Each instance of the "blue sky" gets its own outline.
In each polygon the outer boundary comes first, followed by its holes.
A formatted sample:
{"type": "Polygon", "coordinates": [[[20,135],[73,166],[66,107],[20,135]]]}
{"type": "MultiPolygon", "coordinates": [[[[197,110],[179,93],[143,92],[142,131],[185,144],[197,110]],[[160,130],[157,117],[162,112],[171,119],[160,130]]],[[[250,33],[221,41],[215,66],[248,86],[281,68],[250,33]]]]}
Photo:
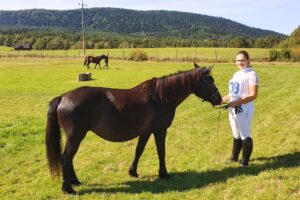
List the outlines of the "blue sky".
{"type": "MultiPolygon", "coordinates": [[[[225,18],[253,27],[265,29],[274,31],[289,35],[294,30],[300,25],[300,0],[172,0],[124,0],[84,0],[84,3],[87,4],[87,8],[98,7],[111,7],[132,9],[139,10],[172,10],[196,13],[225,18]]],[[[78,9],[82,0],[1,0],[0,10],[15,10],[36,8],[53,9],[57,10],[78,9]]]]}

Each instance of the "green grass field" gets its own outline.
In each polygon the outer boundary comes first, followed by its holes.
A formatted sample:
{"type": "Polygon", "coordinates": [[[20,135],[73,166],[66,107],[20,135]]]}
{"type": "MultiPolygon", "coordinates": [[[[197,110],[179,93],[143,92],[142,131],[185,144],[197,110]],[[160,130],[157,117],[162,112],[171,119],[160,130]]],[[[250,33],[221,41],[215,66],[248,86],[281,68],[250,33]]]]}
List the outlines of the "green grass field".
{"type": "MultiPolygon", "coordinates": [[[[236,54],[240,49],[238,48],[144,48],[141,50],[145,51],[148,56],[149,60],[156,61],[192,61],[195,59],[200,61],[227,62],[232,62],[236,54]]],[[[21,51],[16,51],[12,48],[2,46],[0,49],[0,57],[46,57],[51,58],[55,57],[62,58],[62,57],[77,58],[83,57],[82,50],[78,49],[68,50],[43,50],[21,51]]],[[[135,49],[132,48],[128,49],[86,49],[86,55],[90,55],[94,56],[102,54],[108,54],[110,58],[114,59],[123,60],[127,60],[135,49]]],[[[249,48],[244,50],[246,50],[250,53],[252,60],[262,61],[266,61],[268,58],[270,49],[254,48],[249,48]]]]}
{"type": "MultiPolygon", "coordinates": [[[[185,62],[146,62],[140,63],[125,61],[111,60],[110,70],[89,70],[94,80],[87,82],[77,82],[78,73],[87,71],[82,65],[82,59],[55,59],[13,58],[1,57],[0,63],[0,199],[157,199],[300,199],[300,193],[300,68],[300,63],[252,63],[260,78],[259,96],[255,103],[256,109],[253,125],[254,150],[249,168],[239,168],[237,163],[224,163],[231,151],[232,138],[226,112],[222,110],[219,133],[217,134],[219,112],[192,95],[178,107],[174,121],[168,131],[166,146],[166,160],[168,171],[172,174],[169,180],[158,180],[158,160],[153,137],[151,137],[139,164],[138,172],[141,177],[137,179],[127,176],[127,170],[132,160],[137,140],[121,143],[112,143],[105,141],[91,133],[84,139],[74,161],[75,170],[83,185],[75,188],[77,196],[64,195],[60,190],[62,179],[51,179],[46,163],[44,135],[48,102],[54,97],[74,88],[85,85],[121,88],[130,88],[145,80],[192,68],[194,64],[185,62]]],[[[227,91],[227,83],[236,69],[233,63],[218,63],[212,73],[223,96],[227,91]]]]}

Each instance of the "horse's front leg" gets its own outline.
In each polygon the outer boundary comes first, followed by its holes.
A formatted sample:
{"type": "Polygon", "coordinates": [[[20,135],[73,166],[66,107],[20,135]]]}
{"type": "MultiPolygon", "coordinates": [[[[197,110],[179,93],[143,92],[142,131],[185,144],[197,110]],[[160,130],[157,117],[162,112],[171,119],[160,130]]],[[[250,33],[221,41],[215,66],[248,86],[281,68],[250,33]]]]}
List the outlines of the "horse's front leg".
{"type": "Polygon", "coordinates": [[[161,131],[154,132],[154,134],[157,150],[158,155],[159,159],[159,177],[162,178],[169,178],[170,176],[167,171],[165,161],[165,142],[167,130],[159,130],[161,131]]]}
{"type": "Polygon", "coordinates": [[[128,171],[129,175],[133,177],[138,177],[137,170],[137,166],[140,158],[144,150],[145,146],[146,145],[151,134],[150,133],[148,134],[144,134],[140,136],[139,135],[138,143],[136,147],[134,160],[133,161],[128,171]]]}

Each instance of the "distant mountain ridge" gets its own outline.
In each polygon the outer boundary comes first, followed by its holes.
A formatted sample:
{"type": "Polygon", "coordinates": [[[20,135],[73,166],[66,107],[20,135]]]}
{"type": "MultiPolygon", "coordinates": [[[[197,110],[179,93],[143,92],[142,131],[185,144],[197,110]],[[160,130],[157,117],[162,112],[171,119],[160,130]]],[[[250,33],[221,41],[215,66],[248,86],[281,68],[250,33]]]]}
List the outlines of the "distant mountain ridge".
{"type": "MultiPolygon", "coordinates": [[[[255,28],[223,18],[191,13],[174,11],[142,11],[114,8],[89,8],[84,10],[84,22],[87,31],[98,31],[115,33],[129,35],[140,35],[167,36],[184,38],[203,39],[227,38],[239,36],[244,37],[251,37],[258,38],[268,36],[286,36],[282,34],[272,31],[255,28]]],[[[34,9],[29,10],[7,11],[0,11],[0,26],[14,26],[50,28],[59,27],[63,29],[81,30],[81,9],[69,10],[56,10],[34,9]]]]}

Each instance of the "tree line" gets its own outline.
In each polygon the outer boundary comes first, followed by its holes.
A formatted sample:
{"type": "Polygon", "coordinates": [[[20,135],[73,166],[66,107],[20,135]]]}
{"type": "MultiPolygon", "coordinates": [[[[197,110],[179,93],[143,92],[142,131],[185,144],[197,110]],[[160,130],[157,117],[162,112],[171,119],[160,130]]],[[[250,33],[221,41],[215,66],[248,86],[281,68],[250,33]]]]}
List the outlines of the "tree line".
{"type": "MultiPolygon", "coordinates": [[[[270,48],[275,47],[283,40],[282,37],[276,36],[268,36],[260,38],[246,37],[237,36],[224,39],[201,39],[185,38],[169,37],[147,36],[148,35],[124,36],[115,34],[90,32],[86,34],[85,40],[86,48],[88,49],[131,48],[148,48],[171,47],[220,47],[255,48],[270,48]]],[[[82,49],[82,34],[74,32],[72,33],[38,31],[34,32],[19,33],[0,33],[0,46],[5,46],[12,47],[16,44],[31,43],[34,50],[54,50],[59,49],[63,50],[72,49],[82,49]]]]}

